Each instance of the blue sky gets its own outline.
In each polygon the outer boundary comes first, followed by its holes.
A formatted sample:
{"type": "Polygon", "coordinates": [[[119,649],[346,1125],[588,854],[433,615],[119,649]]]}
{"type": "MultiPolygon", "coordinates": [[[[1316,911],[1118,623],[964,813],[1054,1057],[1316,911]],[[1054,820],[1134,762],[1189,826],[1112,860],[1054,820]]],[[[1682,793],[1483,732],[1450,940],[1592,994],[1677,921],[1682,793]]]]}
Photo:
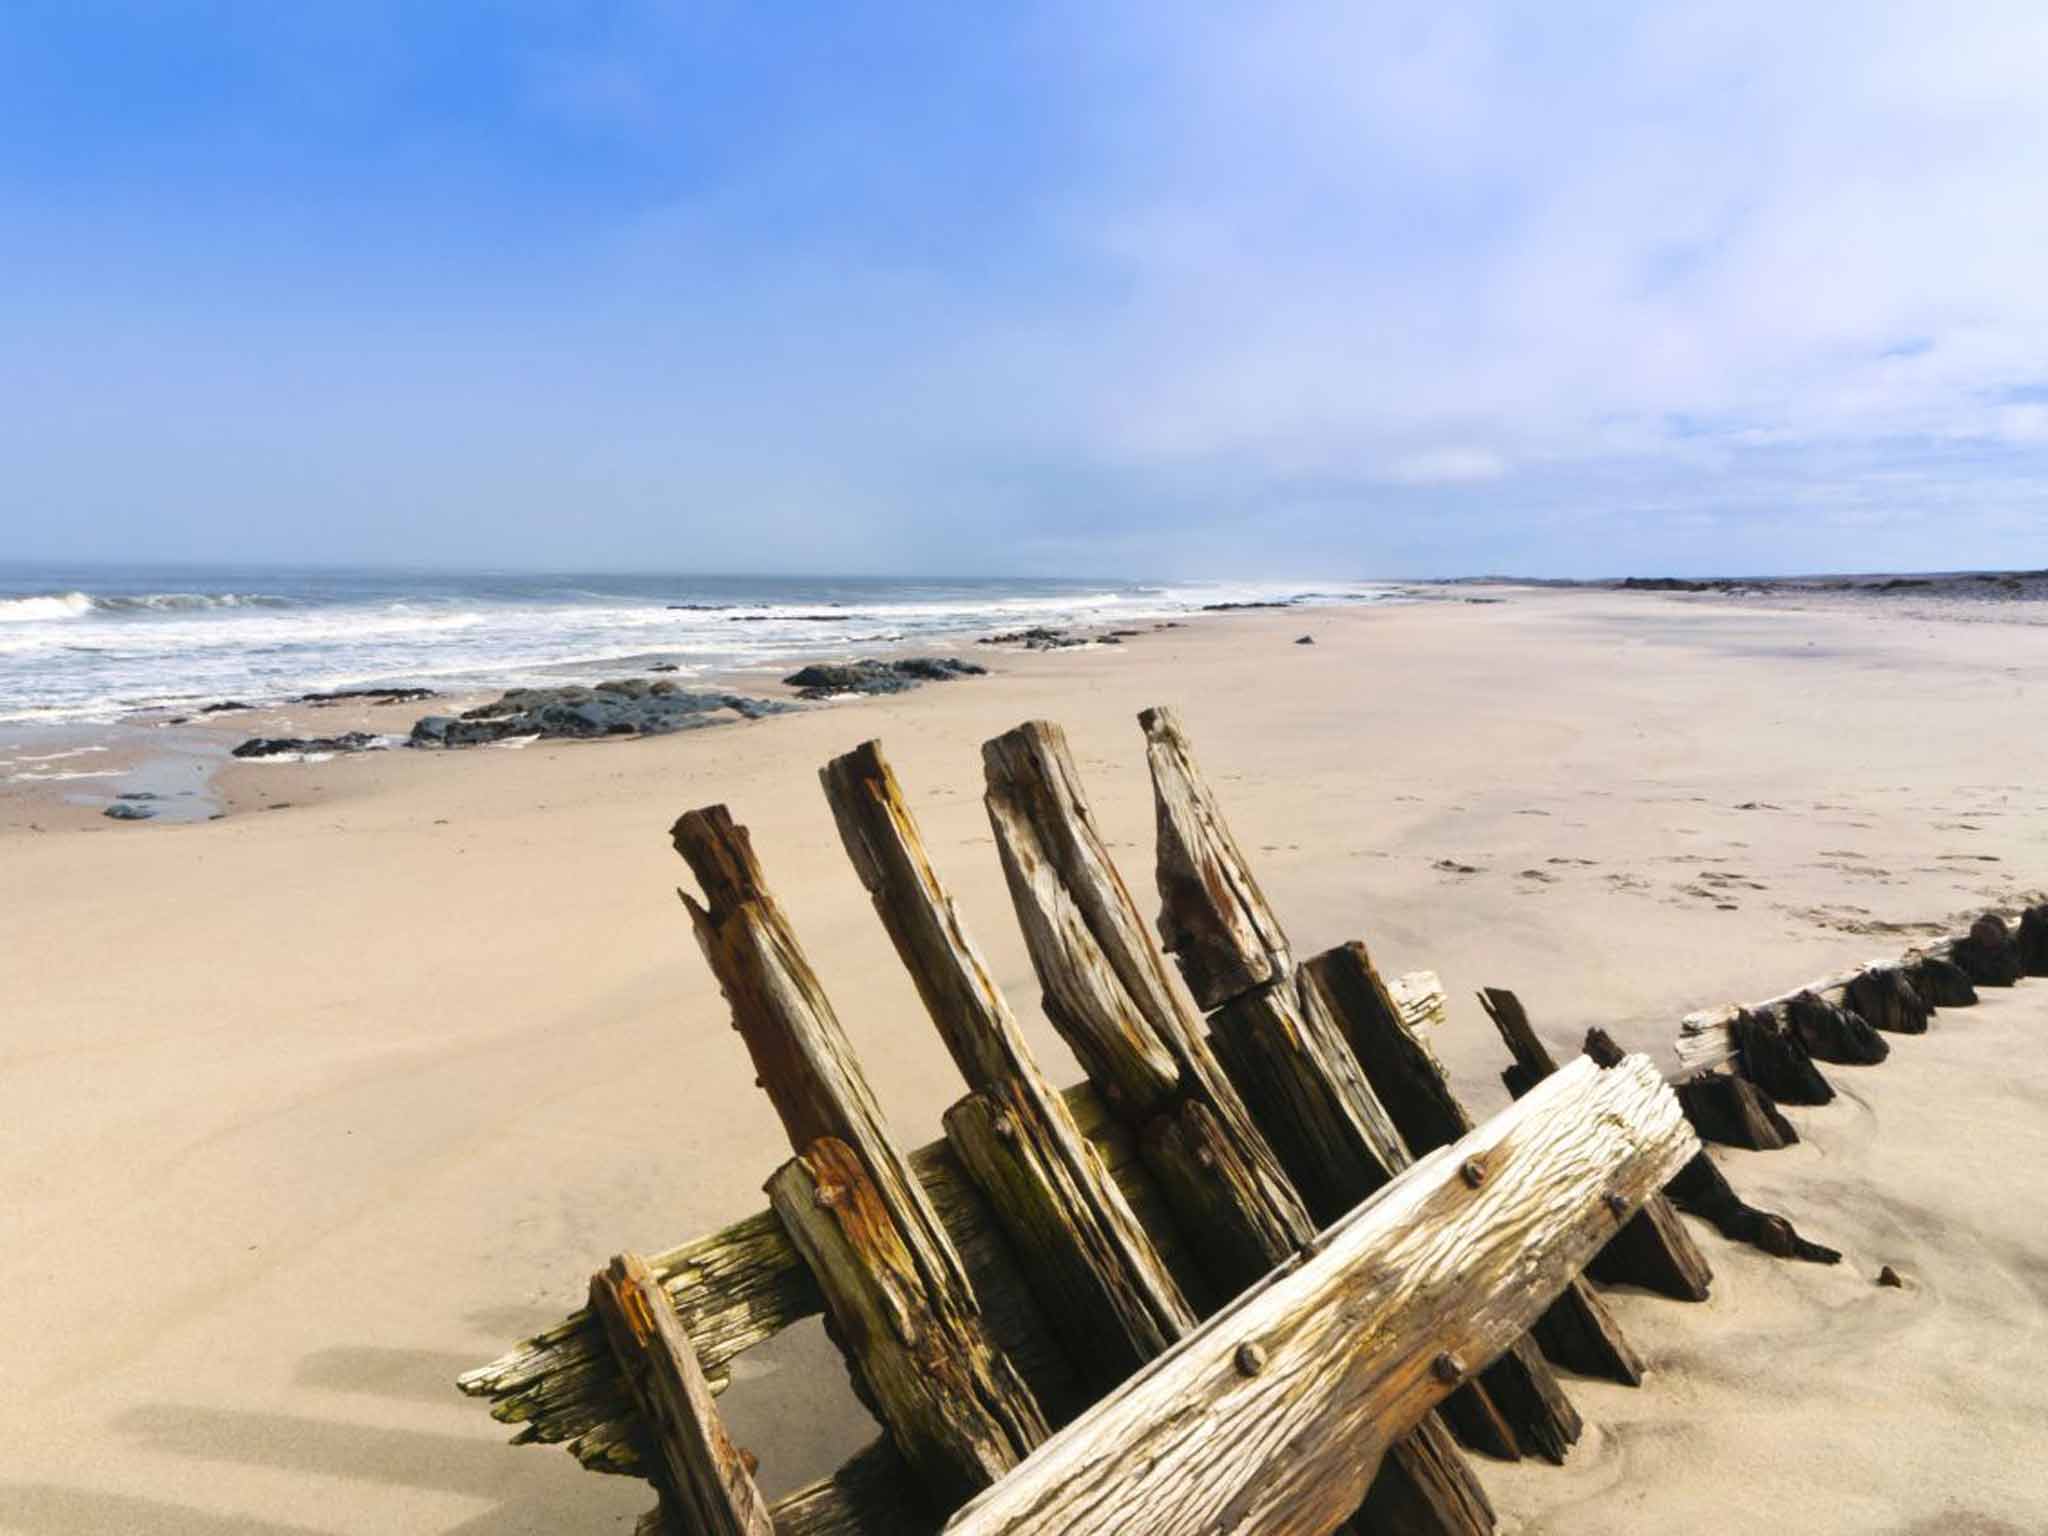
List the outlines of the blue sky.
{"type": "Polygon", "coordinates": [[[389,561],[596,568],[1147,575],[1726,572],[2048,565],[2048,6],[2020,3],[1413,4],[771,5],[640,3],[12,2],[0,28],[0,559],[389,561]]]}

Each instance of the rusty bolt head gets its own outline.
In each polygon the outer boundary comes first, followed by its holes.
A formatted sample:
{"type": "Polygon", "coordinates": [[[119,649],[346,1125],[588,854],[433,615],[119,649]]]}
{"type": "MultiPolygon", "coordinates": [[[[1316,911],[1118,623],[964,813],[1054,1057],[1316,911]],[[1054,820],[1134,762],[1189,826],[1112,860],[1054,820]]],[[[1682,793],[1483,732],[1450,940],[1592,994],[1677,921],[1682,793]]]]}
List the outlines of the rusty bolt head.
{"type": "Polygon", "coordinates": [[[817,1186],[814,1195],[814,1204],[821,1208],[830,1208],[835,1206],[842,1200],[843,1192],[839,1187],[827,1184],[817,1186]]]}
{"type": "Polygon", "coordinates": [[[1627,1215],[1628,1209],[1628,1202],[1617,1192],[1608,1192],[1603,1199],[1607,1209],[1618,1221],[1627,1215]]]}
{"type": "Polygon", "coordinates": [[[1461,1166],[1460,1175],[1467,1186],[1476,1189],[1482,1185],[1488,1172],[1482,1159],[1475,1157],[1466,1160],[1461,1166]]]}
{"type": "Polygon", "coordinates": [[[1264,1369],[1267,1362],[1267,1354],[1263,1347],[1255,1342],[1248,1341],[1240,1345],[1234,1355],[1234,1364],[1240,1374],[1247,1377],[1257,1376],[1264,1369]]]}
{"type": "Polygon", "coordinates": [[[1464,1364],[1456,1354],[1448,1351],[1437,1355],[1432,1362],[1431,1371],[1439,1381],[1448,1384],[1455,1384],[1463,1380],[1465,1373],[1464,1364]]]}
{"type": "Polygon", "coordinates": [[[995,1136],[1005,1141],[1014,1140],[1019,1132],[1014,1117],[1007,1112],[1000,1112],[993,1118],[992,1127],[995,1136]]]}
{"type": "Polygon", "coordinates": [[[1199,1166],[1205,1169],[1214,1169],[1216,1162],[1215,1152],[1206,1143],[1196,1146],[1194,1153],[1195,1159],[1199,1166]]]}

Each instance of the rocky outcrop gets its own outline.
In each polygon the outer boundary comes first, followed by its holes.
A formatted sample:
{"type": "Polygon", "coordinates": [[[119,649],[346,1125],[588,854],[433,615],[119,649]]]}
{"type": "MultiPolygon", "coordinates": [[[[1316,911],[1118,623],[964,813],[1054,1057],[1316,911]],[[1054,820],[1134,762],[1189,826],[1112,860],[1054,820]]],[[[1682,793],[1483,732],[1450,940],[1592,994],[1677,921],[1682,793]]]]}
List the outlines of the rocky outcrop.
{"type": "Polygon", "coordinates": [[[927,682],[948,681],[958,677],[986,674],[983,666],[954,658],[910,658],[894,660],[865,659],[849,663],[810,664],[782,680],[799,691],[800,698],[819,699],[844,694],[890,694],[906,691],[927,682]]]}
{"type": "Polygon", "coordinates": [[[349,732],[338,736],[319,738],[253,738],[245,741],[232,750],[233,757],[245,759],[266,758],[290,755],[351,753],[391,746],[393,739],[366,732],[349,732]]]}
{"type": "Polygon", "coordinates": [[[317,706],[354,701],[371,704],[390,704],[415,701],[435,696],[436,690],[424,687],[398,687],[378,688],[372,687],[303,694],[290,702],[317,706]]]}
{"type": "Polygon", "coordinates": [[[977,643],[988,645],[1014,645],[1033,650],[1044,650],[1082,646],[1089,643],[1085,638],[1072,635],[1064,630],[1042,626],[1034,626],[1029,628],[982,637],[977,643]]]}
{"type": "Polygon", "coordinates": [[[588,686],[511,689],[497,700],[455,716],[426,716],[415,724],[408,744],[418,747],[461,747],[520,737],[571,739],[667,734],[787,711],[795,705],[734,694],[688,691],[669,680],[619,679],[588,686]]]}

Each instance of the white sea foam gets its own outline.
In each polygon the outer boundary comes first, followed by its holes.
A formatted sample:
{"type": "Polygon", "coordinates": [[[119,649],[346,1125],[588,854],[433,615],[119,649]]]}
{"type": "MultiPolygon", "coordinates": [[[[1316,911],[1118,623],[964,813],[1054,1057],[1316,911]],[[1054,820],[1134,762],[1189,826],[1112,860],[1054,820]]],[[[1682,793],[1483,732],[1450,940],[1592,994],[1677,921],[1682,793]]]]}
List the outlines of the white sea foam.
{"type": "MultiPolygon", "coordinates": [[[[673,582],[678,596],[736,594],[734,600],[670,605],[659,581],[626,577],[619,586],[482,577],[400,578],[350,584],[280,572],[273,596],[210,583],[196,591],[138,589],[133,595],[25,584],[0,602],[0,722],[113,722],[142,709],[178,713],[217,699],[272,704],[305,693],[376,684],[418,684],[458,690],[583,681],[667,662],[680,668],[679,677],[763,668],[771,663],[854,656],[904,644],[959,647],[982,635],[1038,625],[1106,627],[1188,614],[1210,604],[1272,601],[1305,595],[1308,585],[1267,582],[1123,586],[1037,583],[673,582]]],[[[1373,600],[1391,591],[1361,584],[1316,593],[1336,600],[1373,600]]]]}
{"type": "Polygon", "coordinates": [[[16,773],[9,776],[9,782],[44,781],[62,781],[122,777],[125,770],[113,769],[109,770],[79,770],[42,772],[30,771],[16,773]]]}

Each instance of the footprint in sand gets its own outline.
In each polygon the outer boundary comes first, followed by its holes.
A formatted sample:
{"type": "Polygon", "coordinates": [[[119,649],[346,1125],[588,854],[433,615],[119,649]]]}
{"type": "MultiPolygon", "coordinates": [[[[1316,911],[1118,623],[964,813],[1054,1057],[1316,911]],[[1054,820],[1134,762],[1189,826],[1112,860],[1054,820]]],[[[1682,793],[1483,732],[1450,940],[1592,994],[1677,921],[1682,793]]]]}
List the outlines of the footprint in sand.
{"type": "Polygon", "coordinates": [[[1463,863],[1447,858],[1441,858],[1433,863],[1432,868],[1443,873],[1460,876],[1469,876],[1481,872],[1478,867],[1463,863]]]}
{"type": "Polygon", "coordinates": [[[1553,865],[1589,867],[1594,867],[1597,861],[1579,857],[1559,856],[1552,856],[1545,861],[1553,865]]]}
{"type": "Polygon", "coordinates": [[[1517,878],[1523,880],[1545,885],[1556,883],[1557,877],[1540,869],[1529,868],[1517,872],[1517,878]]]}

